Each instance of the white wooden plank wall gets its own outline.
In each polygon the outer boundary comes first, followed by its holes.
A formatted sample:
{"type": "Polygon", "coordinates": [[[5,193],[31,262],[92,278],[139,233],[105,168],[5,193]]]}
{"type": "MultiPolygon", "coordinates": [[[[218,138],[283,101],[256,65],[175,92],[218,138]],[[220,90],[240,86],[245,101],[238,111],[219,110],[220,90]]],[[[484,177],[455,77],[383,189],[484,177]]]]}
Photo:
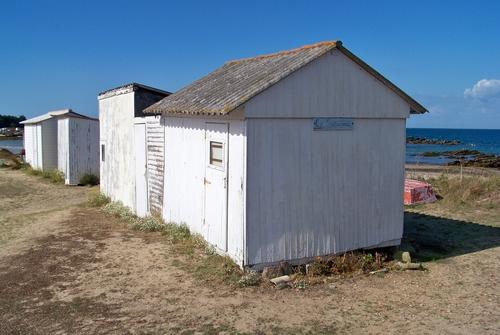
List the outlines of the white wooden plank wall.
{"type": "Polygon", "coordinates": [[[41,122],[39,125],[41,128],[40,134],[41,138],[42,159],[43,161],[42,168],[45,172],[53,169],[57,169],[58,162],[57,155],[57,119],[53,118],[41,122]]]}
{"type": "Polygon", "coordinates": [[[165,162],[164,157],[165,129],[161,123],[161,116],[154,116],[152,117],[146,117],[146,130],[147,152],[147,169],[150,213],[162,213],[163,206],[164,182],[164,168],[165,162]]]}
{"type": "Polygon", "coordinates": [[[366,247],[401,238],[403,226],[403,196],[405,119],[354,119],[354,130],[322,131],[312,131],[312,119],[249,119],[248,123],[247,212],[247,239],[248,264],[269,263],[283,260],[298,259],[341,252],[366,247]]]}
{"type": "Polygon", "coordinates": [[[271,118],[282,117],[298,118],[309,117],[333,117],[382,118],[408,118],[410,108],[408,104],[387,87],[341,53],[336,50],[319,58],[253,98],[245,104],[245,117],[271,118]]]}
{"type": "Polygon", "coordinates": [[[69,143],[69,125],[68,118],[62,118],[57,120],[58,124],[57,130],[58,134],[58,170],[64,174],[65,178],[65,183],[68,184],[70,183],[70,166],[69,143]]]}
{"type": "Polygon", "coordinates": [[[134,92],[124,94],[99,100],[99,107],[100,141],[105,147],[105,158],[100,165],[100,188],[102,192],[110,197],[114,201],[120,201],[125,205],[135,211],[135,167],[133,125],[134,127],[134,92]]]}
{"type": "Polygon", "coordinates": [[[36,139],[36,127],[37,126],[28,124],[24,126],[24,133],[23,140],[25,152],[25,161],[33,167],[35,167],[34,160],[36,159],[34,158],[36,147],[35,141],[36,139]]]}
{"type": "Polygon", "coordinates": [[[164,120],[165,130],[165,171],[163,217],[167,222],[186,223],[192,231],[201,234],[206,238],[206,227],[203,220],[205,201],[204,196],[204,183],[206,162],[205,157],[205,122],[224,122],[229,123],[229,136],[228,191],[227,215],[228,219],[227,234],[227,254],[239,264],[243,264],[244,250],[244,229],[245,165],[245,121],[239,120],[221,120],[209,118],[187,118],[166,116],[164,120]]]}

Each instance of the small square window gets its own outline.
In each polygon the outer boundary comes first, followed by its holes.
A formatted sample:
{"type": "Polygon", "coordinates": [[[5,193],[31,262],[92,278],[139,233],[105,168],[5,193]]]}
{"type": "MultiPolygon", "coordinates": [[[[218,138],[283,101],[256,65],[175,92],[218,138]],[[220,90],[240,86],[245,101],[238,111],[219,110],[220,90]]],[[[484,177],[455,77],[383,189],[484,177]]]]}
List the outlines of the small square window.
{"type": "Polygon", "coordinates": [[[223,147],[224,149],[223,143],[210,141],[210,159],[209,164],[218,167],[223,167],[224,153],[223,147]]]}
{"type": "Polygon", "coordinates": [[[103,144],[101,144],[101,161],[104,162],[105,160],[105,145],[103,144]]]}

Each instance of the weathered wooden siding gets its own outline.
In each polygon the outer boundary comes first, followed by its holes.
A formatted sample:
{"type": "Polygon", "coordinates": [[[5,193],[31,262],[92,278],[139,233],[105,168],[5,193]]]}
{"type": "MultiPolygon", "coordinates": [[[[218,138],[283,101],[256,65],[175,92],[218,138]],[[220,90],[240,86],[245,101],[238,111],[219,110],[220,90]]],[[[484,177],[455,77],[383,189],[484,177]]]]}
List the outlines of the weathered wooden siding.
{"type": "MultiPolygon", "coordinates": [[[[116,201],[120,201],[136,213],[136,199],[149,196],[145,194],[136,194],[136,164],[135,153],[136,145],[134,135],[134,125],[136,121],[143,122],[142,118],[143,114],[142,109],[166,96],[167,92],[157,92],[153,89],[149,89],[140,84],[129,84],[99,94],[100,147],[105,146],[104,161],[101,150],[100,161],[101,191],[116,201]]],[[[153,124],[150,132],[155,133],[153,124]]],[[[151,143],[157,140],[152,136],[151,143]]],[[[158,197],[155,202],[157,208],[158,197]]],[[[158,165],[152,165],[158,168],[158,165]]]]}
{"type": "Polygon", "coordinates": [[[101,158],[100,171],[100,187],[102,192],[108,196],[114,201],[120,201],[126,206],[135,211],[135,178],[134,135],[134,92],[127,93],[99,99],[100,144],[105,146],[105,153],[104,162],[101,158]]]}
{"type": "Polygon", "coordinates": [[[403,193],[405,142],[405,119],[354,119],[354,130],[313,131],[312,119],[248,119],[247,124],[247,212],[246,231],[247,261],[249,265],[305,258],[335,253],[383,244],[398,244],[403,232],[403,193]]]}
{"type": "Polygon", "coordinates": [[[145,118],[146,122],[147,161],[147,173],[149,196],[149,209],[150,213],[156,213],[161,214],[163,209],[164,183],[164,167],[165,163],[164,156],[165,134],[165,129],[162,124],[160,116],[151,116],[145,118]]]}
{"type": "Polygon", "coordinates": [[[410,107],[407,102],[340,52],[335,50],[322,56],[256,96],[245,104],[245,117],[273,118],[280,117],[298,118],[311,117],[329,117],[333,116],[342,117],[375,118],[405,118],[409,116],[410,107]]]}
{"type": "Polygon", "coordinates": [[[68,118],[63,118],[57,120],[58,126],[57,125],[58,141],[58,170],[64,174],[66,184],[70,184],[70,166],[69,129],[69,125],[68,118]]]}
{"type": "Polygon", "coordinates": [[[36,150],[37,146],[36,141],[37,138],[36,133],[36,125],[26,124],[24,127],[24,132],[23,141],[25,152],[25,159],[26,163],[30,164],[33,168],[37,168],[37,163],[36,150]]]}
{"type": "Polygon", "coordinates": [[[41,168],[45,171],[56,169],[58,164],[57,157],[57,120],[53,118],[48,120],[43,121],[37,126],[39,130],[37,135],[41,137],[38,138],[38,143],[39,151],[41,147],[42,155],[42,163],[41,168]]]}
{"type": "Polygon", "coordinates": [[[164,195],[163,216],[165,220],[180,223],[186,223],[192,231],[198,233],[207,238],[207,228],[203,223],[205,201],[204,194],[204,183],[206,162],[205,141],[205,122],[224,122],[229,124],[228,145],[229,152],[227,192],[228,199],[227,208],[227,254],[239,264],[243,264],[244,248],[244,226],[245,166],[244,155],[246,138],[245,133],[245,122],[241,120],[223,120],[208,118],[188,118],[164,116],[165,132],[165,144],[164,195]]]}
{"type": "Polygon", "coordinates": [[[65,174],[65,183],[75,185],[79,183],[82,176],[87,173],[93,174],[99,177],[99,121],[79,118],[60,118],[58,121],[58,169],[65,174]]]}

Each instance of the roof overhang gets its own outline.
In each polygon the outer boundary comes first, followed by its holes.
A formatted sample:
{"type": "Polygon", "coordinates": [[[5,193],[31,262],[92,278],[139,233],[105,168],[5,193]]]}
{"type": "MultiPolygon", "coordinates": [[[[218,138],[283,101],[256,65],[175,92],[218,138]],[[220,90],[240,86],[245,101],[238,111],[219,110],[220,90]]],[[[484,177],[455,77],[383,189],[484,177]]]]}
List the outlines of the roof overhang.
{"type": "Polygon", "coordinates": [[[34,124],[42,122],[53,118],[62,117],[72,117],[91,120],[98,121],[98,119],[96,118],[89,117],[75,112],[71,109],[64,109],[60,110],[52,111],[36,117],[20,122],[22,124],[34,124]]]}

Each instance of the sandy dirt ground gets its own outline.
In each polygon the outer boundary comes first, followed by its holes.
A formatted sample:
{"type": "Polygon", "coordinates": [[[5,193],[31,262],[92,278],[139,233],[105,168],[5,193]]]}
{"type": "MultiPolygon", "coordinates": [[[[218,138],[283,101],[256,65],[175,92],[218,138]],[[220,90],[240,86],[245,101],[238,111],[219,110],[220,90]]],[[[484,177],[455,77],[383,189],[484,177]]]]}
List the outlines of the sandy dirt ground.
{"type": "Polygon", "coordinates": [[[27,176],[21,172],[2,169],[0,173],[0,334],[89,334],[93,333],[120,334],[230,334],[235,333],[268,334],[308,333],[313,334],[500,334],[500,228],[408,213],[404,238],[417,240],[419,247],[438,251],[443,241],[450,241],[438,260],[425,263],[426,271],[390,272],[381,276],[359,275],[338,279],[331,283],[309,287],[304,290],[289,289],[277,290],[268,286],[237,288],[195,279],[177,265],[179,257],[159,233],[145,233],[133,230],[96,209],[84,206],[88,188],[54,185],[37,177],[27,176]],[[465,248],[452,238],[455,225],[466,225],[470,238],[484,242],[467,244],[465,248]],[[432,229],[440,224],[443,240],[427,241],[420,238],[423,229],[432,229]]]}

